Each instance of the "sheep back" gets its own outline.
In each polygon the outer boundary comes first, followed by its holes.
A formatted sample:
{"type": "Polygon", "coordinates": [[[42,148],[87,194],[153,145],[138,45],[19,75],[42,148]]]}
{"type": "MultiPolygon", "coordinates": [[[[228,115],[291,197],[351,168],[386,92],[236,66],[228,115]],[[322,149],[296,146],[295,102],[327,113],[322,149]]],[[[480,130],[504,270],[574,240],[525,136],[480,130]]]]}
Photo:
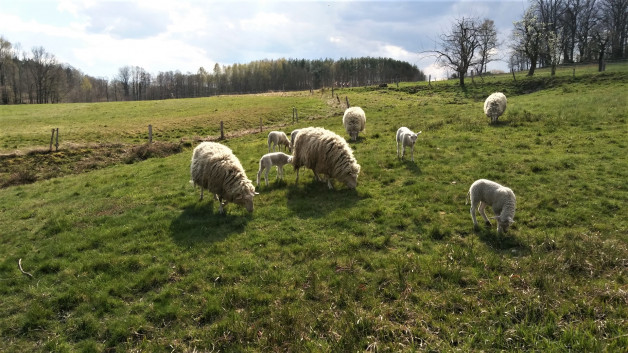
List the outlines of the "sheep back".
{"type": "Polygon", "coordinates": [[[353,141],[357,140],[358,134],[364,130],[366,121],[365,113],[363,109],[359,107],[351,107],[345,110],[342,121],[346,131],[350,136],[353,141]]]}
{"type": "Polygon", "coordinates": [[[491,123],[495,123],[501,115],[505,112],[507,104],[507,98],[503,93],[499,92],[495,92],[488,97],[485,101],[484,106],[484,114],[491,119],[491,123]]]}
{"type": "Polygon", "coordinates": [[[304,166],[311,169],[317,173],[321,173],[326,175],[330,178],[334,178],[343,183],[349,188],[355,188],[357,185],[357,178],[360,171],[360,166],[354,157],[351,149],[345,140],[340,136],[331,131],[318,127],[310,127],[301,129],[297,135],[294,143],[293,156],[292,162],[295,169],[304,166]]]}
{"type": "Polygon", "coordinates": [[[212,142],[203,142],[194,149],[190,167],[192,182],[197,185],[210,191],[225,200],[246,207],[250,213],[253,209],[253,197],[255,194],[255,188],[252,183],[247,177],[243,167],[238,159],[229,148],[221,144],[212,142]]]}

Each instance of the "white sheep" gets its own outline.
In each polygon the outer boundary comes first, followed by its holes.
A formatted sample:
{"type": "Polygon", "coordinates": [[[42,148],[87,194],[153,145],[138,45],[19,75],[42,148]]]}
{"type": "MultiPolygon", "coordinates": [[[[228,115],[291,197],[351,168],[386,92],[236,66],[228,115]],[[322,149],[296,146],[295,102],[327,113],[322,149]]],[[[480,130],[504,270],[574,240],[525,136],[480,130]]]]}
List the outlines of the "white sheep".
{"type": "Polygon", "coordinates": [[[264,177],[266,186],[268,186],[268,175],[270,170],[273,166],[277,166],[278,173],[277,176],[279,179],[283,179],[283,166],[287,164],[292,162],[292,156],[286,154],[282,152],[276,152],[263,155],[260,159],[259,164],[259,169],[257,175],[257,184],[259,187],[260,178],[261,174],[265,169],[265,173],[264,177]]]}
{"type": "Polygon", "coordinates": [[[511,224],[514,223],[514,219],[516,204],[516,198],[514,192],[509,188],[492,181],[484,179],[479,179],[472,184],[467,195],[471,202],[470,212],[475,227],[477,227],[476,215],[475,214],[477,208],[488,226],[492,225],[485,213],[485,207],[490,206],[495,214],[493,218],[497,220],[497,229],[498,233],[506,232],[511,224]]]}
{"type": "Polygon", "coordinates": [[[343,183],[350,189],[355,189],[357,185],[357,180],[360,170],[360,166],[354,157],[351,149],[345,139],[331,131],[318,127],[302,128],[296,137],[294,144],[292,162],[297,174],[296,181],[298,184],[299,172],[299,168],[303,166],[312,169],[317,180],[321,180],[318,174],[320,173],[328,176],[328,186],[331,190],[333,187],[331,179],[334,178],[343,183]]]}
{"type": "Polygon", "coordinates": [[[298,133],[299,133],[300,129],[296,129],[291,132],[290,143],[290,148],[292,151],[294,144],[294,140],[295,140],[298,133]]]}
{"type": "Polygon", "coordinates": [[[280,151],[281,144],[290,150],[291,146],[290,142],[287,137],[287,136],[284,132],[278,131],[271,131],[268,135],[268,151],[270,154],[271,150],[271,144],[272,146],[272,151],[276,150],[275,149],[275,145],[277,147],[277,151],[280,151]]]}
{"type": "Polygon", "coordinates": [[[363,109],[359,107],[350,107],[345,110],[342,121],[346,131],[350,136],[352,141],[356,141],[359,133],[363,131],[365,127],[366,121],[365,113],[363,109]]]}
{"type": "Polygon", "coordinates": [[[496,123],[499,117],[505,112],[507,104],[507,98],[503,93],[499,92],[495,92],[488,97],[485,101],[484,106],[484,114],[491,119],[491,123],[496,123]]]}
{"type": "Polygon", "coordinates": [[[413,151],[414,153],[414,148],[418,135],[422,133],[422,131],[415,133],[406,127],[400,127],[397,131],[396,135],[397,149],[397,157],[403,159],[405,152],[405,147],[411,147],[411,159],[414,163],[413,151]],[[402,152],[400,157],[400,143],[402,147],[402,152]]]}
{"type": "Polygon", "coordinates": [[[229,148],[221,144],[212,142],[203,142],[194,149],[190,167],[191,179],[190,181],[194,186],[199,185],[201,189],[200,201],[203,199],[203,190],[206,189],[213,193],[220,204],[219,209],[220,214],[225,212],[223,208],[229,201],[238,204],[246,208],[248,212],[253,212],[253,197],[257,194],[252,183],[247,177],[243,167],[238,159],[229,148]]]}

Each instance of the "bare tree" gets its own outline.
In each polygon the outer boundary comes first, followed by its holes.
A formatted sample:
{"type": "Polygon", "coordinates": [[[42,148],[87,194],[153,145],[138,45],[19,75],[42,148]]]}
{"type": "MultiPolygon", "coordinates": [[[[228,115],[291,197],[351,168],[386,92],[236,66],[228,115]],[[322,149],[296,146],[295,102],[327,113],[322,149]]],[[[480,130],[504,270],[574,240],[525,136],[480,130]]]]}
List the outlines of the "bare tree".
{"type": "Polygon", "coordinates": [[[122,86],[125,99],[128,99],[130,95],[130,91],[131,71],[131,67],[129,66],[125,66],[120,68],[119,69],[119,70],[117,78],[120,83],[122,86]]]}
{"type": "Polygon", "coordinates": [[[486,73],[488,63],[491,62],[495,51],[498,47],[497,34],[495,27],[494,21],[487,19],[485,19],[483,23],[479,26],[477,34],[478,42],[478,60],[477,71],[479,74],[486,73]]]}
{"type": "Polygon", "coordinates": [[[610,36],[611,55],[613,59],[621,59],[626,57],[626,42],[628,38],[628,0],[601,0],[602,10],[604,14],[604,20],[607,24],[610,36]]]}
{"type": "Polygon", "coordinates": [[[469,68],[477,63],[474,59],[477,50],[479,46],[478,33],[478,20],[473,18],[463,18],[456,20],[451,29],[451,32],[441,35],[439,44],[442,49],[432,51],[436,54],[437,60],[442,66],[451,68],[457,74],[461,86],[464,86],[464,78],[469,68]]]}

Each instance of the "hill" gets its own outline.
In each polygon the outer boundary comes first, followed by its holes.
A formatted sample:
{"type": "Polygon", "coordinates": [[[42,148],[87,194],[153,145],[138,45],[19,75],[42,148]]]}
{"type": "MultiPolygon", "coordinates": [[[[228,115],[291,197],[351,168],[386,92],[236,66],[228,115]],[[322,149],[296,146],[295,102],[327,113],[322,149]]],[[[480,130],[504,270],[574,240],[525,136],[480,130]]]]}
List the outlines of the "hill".
{"type": "MultiPolygon", "coordinates": [[[[217,214],[218,205],[209,198],[201,202],[189,184],[189,161],[195,136],[214,136],[217,115],[244,130],[259,126],[257,111],[267,107],[265,120],[287,132],[302,126],[324,126],[346,138],[341,122],[343,106],[329,97],[329,92],[291,96],[240,96],[203,100],[169,101],[149,114],[139,104],[53,107],[76,131],[73,143],[88,144],[93,131],[105,124],[120,145],[140,143],[147,122],[158,126],[165,142],[191,141],[178,154],[132,163],[111,163],[91,171],[0,189],[0,254],[0,329],[5,351],[306,351],[441,351],[460,350],[619,351],[628,345],[628,285],[626,278],[628,251],[626,130],[626,71],[610,68],[607,74],[584,73],[574,78],[568,70],[555,78],[488,77],[462,90],[451,82],[405,83],[389,87],[344,89],[339,94],[367,112],[367,129],[352,146],[362,169],[355,192],[336,184],[336,191],[314,181],[312,172],[304,171],[297,186],[292,168],[286,167],[284,181],[258,188],[253,215],[234,205],[227,206],[227,216],[217,214]],[[465,200],[469,185],[478,178],[489,178],[512,188],[517,196],[516,222],[506,236],[496,235],[494,227],[474,230],[465,200]],[[401,125],[423,131],[415,148],[415,163],[396,159],[394,132],[401,125]],[[509,105],[499,124],[490,126],[482,111],[483,97],[495,90],[506,91],[509,105]],[[299,105],[300,122],[292,124],[291,110],[299,105]]],[[[266,150],[265,131],[231,138],[224,141],[237,155],[252,179],[259,159],[266,150]]],[[[2,133],[0,145],[26,150],[43,144],[34,137],[26,144],[19,133],[2,133]]],[[[3,110],[2,125],[19,132],[19,119],[9,124],[3,110]]],[[[28,107],[17,107],[9,115],[31,114],[28,107]]]]}

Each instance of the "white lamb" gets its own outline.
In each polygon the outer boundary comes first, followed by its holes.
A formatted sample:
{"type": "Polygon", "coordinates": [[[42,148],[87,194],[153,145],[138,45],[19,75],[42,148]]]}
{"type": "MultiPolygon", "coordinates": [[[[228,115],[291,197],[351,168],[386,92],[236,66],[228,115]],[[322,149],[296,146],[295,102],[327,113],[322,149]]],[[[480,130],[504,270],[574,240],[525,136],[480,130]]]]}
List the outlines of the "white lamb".
{"type": "Polygon", "coordinates": [[[268,151],[270,154],[271,150],[271,143],[272,145],[272,151],[276,150],[275,149],[275,145],[277,147],[277,151],[280,151],[281,144],[282,145],[289,149],[291,148],[290,142],[287,137],[287,136],[284,132],[278,131],[271,131],[268,135],[268,151]]]}
{"type": "Polygon", "coordinates": [[[220,202],[219,213],[225,213],[223,208],[229,201],[238,204],[246,208],[248,212],[253,212],[253,197],[257,194],[252,183],[247,177],[241,163],[229,148],[221,144],[212,142],[203,142],[194,149],[190,167],[191,177],[190,181],[194,186],[199,185],[201,189],[200,201],[203,199],[203,191],[206,189],[215,194],[215,198],[220,202]]]}
{"type": "Polygon", "coordinates": [[[413,150],[414,152],[414,146],[418,137],[418,135],[422,133],[422,131],[415,133],[406,127],[402,127],[397,130],[396,136],[397,148],[397,157],[403,159],[405,152],[405,147],[411,147],[411,159],[414,163],[413,150]],[[402,147],[402,152],[400,157],[400,143],[402,147]]]}
{"type": "Polygon", "coordinates": [[[352,141],[356,141],[359,133],[363,131],[365,127],[366,121],[365,113],[363,109],[359,107],[351,107],[345,110],[342,121],[346,131],[350,136],[352,141]]]}
{"type": "Polygon", "coordinates": [[[360,170],[360,166],[355,159],[352,151],[345,139],[331,131],[318,127],[302,128],[296,137],[294,144],[292,162],[297,174],[296,181],[298,184],[299,172],[299,168],[303,166],[312,169],[317,180],[321,180],[318,174],[321,173],[328,176],[328,188],[333,189],[331,179],[334,178],[343,183],[350,189],[355,189],[357,185],[357,180],[360,170]]]}
{"type": "Polygon", "coordinates": [[[268,175],[270,170],[273,166],[277,166],[278,173],[277,176],[280,180],[283,179],[283,166],[287,164],[292,162],[292,156],[286,154],[282,152],[275,152],[273,153],[269,153],[262,156],[259,162],[259,169],[257,175],[257,184],[259,187],[260,178],[261,174],[265,169],[265,173],[264,177],[266,186],[268,186],[268,175]]]}
{"type": "Polygon", "coordinates": [[[507,104],[507,98],[503,93],[499,92],[495,92],[488,97],[485,101],[484,106],[484,113],[491,119],[491,123],[496,123],[499,117],[505,112],[507,104]]]}
{"type": "Polygon", "coordinates": [[[497,229],[498,233],[506,232],[511,224],[514,223],[514,219],[516,204],[516,198],[514,192],[509,188],[492,181],[484,179],[479,179],[472,184],[467,195],[470,199],[471,203],[470,213],[475,227],[477,227],[477,223],[475,213],[477,208],[488,226],[492,225],[485,213],[485,207],[490,206],[495,214],[493,218],[497,220],[497,229]]]}
{"type": "Polygon", "coordinates": [[[294,142],[295,140],[298,133],[299,133],[300,129],[296,129],[291,132],[290,143],[290,147],[292,151],[294,144],[294,142]]]}

